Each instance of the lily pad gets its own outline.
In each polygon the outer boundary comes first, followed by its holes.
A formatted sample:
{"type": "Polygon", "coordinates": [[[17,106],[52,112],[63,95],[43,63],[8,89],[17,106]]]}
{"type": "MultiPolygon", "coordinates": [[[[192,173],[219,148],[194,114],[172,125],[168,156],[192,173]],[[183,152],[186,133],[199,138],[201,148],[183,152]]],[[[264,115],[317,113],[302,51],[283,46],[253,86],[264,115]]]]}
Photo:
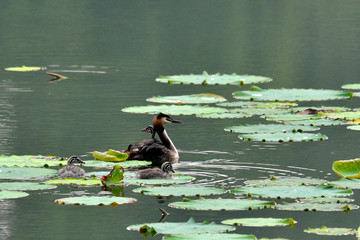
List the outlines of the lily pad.
{"type": "Polygon", "coordinates": [[[335,236],[352,235],[357,233],[357,231],[349,228],[328,228],[324,226],[320,228],[309,228],[305,230],[304,231],[304,232],[309,233],[313,233],[319,235],[335,236]]]}
{"type": "Polygon", "coordinates": [[[356,189],[360,189],[360,179],[352,178],[342,178],[337,181],[332,181],[328,183],[330,184],[339,187],[343,188],[356,189]]]}
{"type": "Polygon", "coordinates": [[[161,76],[159,76],[155,81],[164,83],[173,84],[193,84],[206,86],[207,85],[237,85],[242,86],[245,84],[250,84],[263,83],[272,81],[272,79],[267,77],[250,75],[236,75],[235,73],[230,75],[224,74],[209,74],[204,71],[203,74],[193,75],[195,74],[185,75],[161,76]]]}
{"type": "Polygon", "coordinates": [[[356,90],[360,90],[360,84],[358,83],[354,84],[348,84],[342,85],[342,88],[345,89],[356,90]]]}
{"type": "Polygon", "coordinates": [[[234,108],[227,110],[231,113],[240,113],[252,115],[279,115],[290,114],[290,110],[289,109],[279,108],[275,109],[267,108],[234,108]]]}
{"type": "Polygon", "coordinates": [[[251,87],[249,91],[237,91],[232,94],[237,99],[255,101],[320,101],[325,100],[348,99],[352,99],[352,93],[348,91],[333,90],[319,89],[262,89],[258,87],[251,87]]]}
{"type": "Polygon", "coordinates": [[[243,210],[262,209],[271,207],[276,204],[274,202],[246,199],[224,199],[220,198],[216,199],[209,199],[201,198],[197,200],[193,200],[184,198],[182,202],[176,202],[168,204],[171,207],[178,208],[190,210],[212,210],[216,211],[235,210],[243,210]]]}
{"type": "Polygon", "coordinates": [[[166,235],[162,238],[165,240],[225,240],[223,239],[230,240],[256,240],[256,238],[254,235],[238,234],[218,233],[204,233],[200,234],[188,234],[170,235],[166,235]]]}
{"type": "Polygon", "coordinates": [[[173,184],[190,182],[195,179],[195,177],[183,175],[173,175],[173,178],[171,179],[141,179],[127,178],[123,179],[122,184],[142,185],[169,185],[173,184]]]}
{"type": "Polygon", "coordinates": [[[65,185],[68,184],[74,185],[93,186],[98,186],[102,185],[100,180],[99,180],[95,178],[88,179],[82,178],[78,179],[72,178],[66,178],[64,179],[51,179],[44,182],[47,184],[65,185]]]}
{"type": "Polygon", "coordinates": [[[348,126],[347,129],[353,130],[360,131],[360,125],[355,125],[351,126],[348,126]]]}
{"type": "Polygon", "coordinates": [[[107,186],[118,183],[124,178],[124,168],[123,168],[119,165],[115,165],[114,167],[109,174],[105,175],[104,174],[101,178],[101,181],[104,186],[107,186]]]}
{"type": "Polygon", "coordinates": [[[9,191],[4,190],[0,191],[0,200],[9,199],[13,199],[25,197],[29,195],[28,193],[20,191],[9,191]]]}
{"type": "Polygon", "coordinates": [[[327,139],[329,138],[325,135],[318,133],[315,134],[311,133],[255,133],[249,134],[243,134],[239,135],[240,140],[251,141],[272,142],[303,142],[318,141],[322,141],[327,139]]]}
{"type": "Polygon", "coordinates": [[[40,168],[32,168],[8,167],[0,167],[0,179],[24,179],[41,178],[56,175],[57,171],[52,169],[40,168]]]}
{"type": "Polygon", "coordinates": [[[269,109],[283,108],[294,107],[298,105],[297,103],[285,102],[263,102],[245,101],[238,101],[234,102],[224,102],[216,104],[217,105],[223,107],[234,107],[253,108],[271,108],[269,109]]]}
{"type": "Polygon", "coordinates": [[[183,95],[179,96],[162,96],[164,97],[159,96],[146,99],[147,101],[152,102],[162,103],[175,104],[207,104],[221,102],[228,101],[223,97],[219,95],[210,93],[202,93],[200,94],[183,95]]]}
{"type": "Polygon", "coordinates": [[[313,120],[322,119],[320,116],[316,115],[312,115],[294,114],[280,114],[282,115],[275,114],[271,114],[269,115],[261,116],[261,118],[265,118],[266,120],[273,121],[279,121],[284,122],[284,121],[288,122],[293,121],[298,121],[313,120]]]}
{"type": "Polygon", "coordinates": [[[312,110],[320,112],[323,111],[342,112],[349,111],[349,108],[347,107],[328,106],[320,106],[314,107],[316,106],[310,107],[300,106],[302,107],[294,107],[290,109],[293,113],[300,112],[302,112],[308,109],[312,109],[312,110]]]}
{"type": "Polygon", "coordinates": [[[102,152],[94,151],[93,153],[93,157],[98,160],[110,162],[120,162],[124,161],[128,158],[128,154],[118,151],[110,149],[106,152],[102,152]]]}
{"type": "Polygon", "coordinates": [[[341,112],[325,113],[318,113],[320,116],[325,117],[332,119],[336,119],[351,120],[360,118],[360,112],[356,112],[349,111],[345,112],[341,112]]]}
{"type": "Polygon", "coordinates": [[[339,197],[317,197],[315,198],[310,198],[298,199],[296,200],[300,203],[304,203],[307,204],[309,203],[314,204],[318,204],[335,203],[340,204],[354,202],[354,199],[339,197]]]}
{"type": "Polygon", "coordinates": [[[20,67],[9,67],[4,69],[7,71],[14,71],[21,72],[36,71],[43,70],[46,68],[42,67],[26,66],[22,66],[20,67]]]}
{"type": "Polygon", "coordinates": [[[108,196],[82,196],[78,197],[72,197],[59,199],[55,200],[56,204],[69,205],[93,205],[91,206],[98,205],[100,206],[109,205],[114,207],[121,204],[128,204],[133,203],[137,201],[135,198],[122,197],[108,196]]]}
{"type": "Polygon", "coordinates": [[[247,118],[253,116],[246,113],[236,113],[224,112],[222,113],[218,113],[202,114],[198,114],[195,116],[202,118],[207,118],[224,119],[230,119],[247,118]]]}
{"type": "Polygon", "coordinates": [[[142,113],[155,114],[161,112],[166,112],[167,114],[174,115],[191,115],[202,114],[219,113],[224,112],[227,110],[224,108],[216,107],[212,107],[205,105],[148,105],[146,106],[138,106],[123,108],[122,110],[123,112],[136,113],[142,113]]]}
{"type": "Polygon", "coordinates": [[[307,211],[305,212],[313,211],[311,212],[318,211],[324,211],[328,212],[341,211],[349,212],[350,210],[354,210],[359,208],[359,206],[353,204],[339,203],[305,203],[296,202],[292,203],[287,203],[277,204],[274,208],[278,210],[295,211],[307,211]]]}
{"type": "Polygon", "coordinates": [[[238,133],[276,133],[280,132],[285,133],[291,133],[307,131],[316,131],[320,129],[318,127],[308,126],[285,125],[281,124],[256,124],[254,125],[247,125],[233,126],[225,127],[225,131],[233,132],[238,133]]]}
{"type": "MultiPolygon", "coordinates": [[[[297,125],[314,126],[329,126],[342,125],[346,124],[344,122],[340,120],[322,119],[310,119],[308,120],[290,121],[286,121],[286,124],[291,125],[297,125]]],[[[272,119],[268,119],[266,120],[270,120],[272,119]]],[[[284,121],[279,121],[282,122],[284,121]]]]}
{"type": "Polygon", "coordinates": [[[122,161],[120,164],[117,162],[107,162],[96,160],[88,160],[84,162],[86,162],[86,166],[89,167],[105,168],[109,168],[112,169],[115,165],[119,164],[120,165],[124,168],[135,167],[147,166],[153,164],[149,161],[142,161],[132,160],[122,161]]]}
{"type": "Polygon", "coordinates": [[[170,186],[166,187],[158,187],[144,188],[146,187],[134,189],[133,191],[139,193],[146,195],[167,196],[199,196],[214,195],[223,194],[227,192],[227,190],[217,188],[213,187],[209,187],[201,186],[202,187],[194,186],[170,186]]]}
{"type": "Polygon", "coordinates": [[[354,193],[349,189],[341,189],[330,185],[328,186],[320,185],[318,186],[294,186],[290,187],[286,186],[270,186],[242,187],[232,190],[232,193],[239,195],[247,195],[253,197],[258,197],[279,198],[308,198],[326,196],[328,197],[333,196],[348,196],[354,193]]]}
{"type": "Polygon", "coordinates": [[[246,185],[257,186],[286,186],[293,187],[291,186],[311,185],[317,185],[326,183],[328,181],[321,179],[308,178],[290,177],[276,177],[278,178],[273,177],[273,178],[264,179],[252,180],[248,180],[244,182],[246,185]]]}
{"type": "Polygon", "coordinates": [[[22,167],[34,167],[55,166],[59,166],[66,165],[67,161],[65,160],[61,161],[57,160],[60,158],[53,156],[29,155],[20,155],[22,156],[14,155],[9,156],[1,155],[0,156],[0,166],[13,167],[13,166],[22,167]]]}
{"type": "Polygon", "coordinates": [[[204,222],[202,223],[196,223],[194,219],[190,218],[187,222],[171,222],[151,223],[147,223],[141,224],[131,225],[126,228],[129,230],[139,231],[142,233],[148,232],[152,236],[158,234],[171,234],[175,235],[182,234],[208,233],[221,233],[235,230],[234,226],[229,226],[220,224],[204,222]]]}
{"type": "Polygon", "coordinates": [[[254,227],[264,227],[283,226],[287,226],[291,227],[297,222],[292,219],[293,218],[239,218],[235,219],[230,219],[224,220],[220,223],[237,226],[254,227]]]}
{"type": "Polygon", "coordinates": [[[0,182],[0,190],[22,190],[20,191],[29,190],[40,190],[53,189],[57,187],[58,186],[44,184],[33,182],[0,182]]]}
{"type": "Polygon", "coordinates": [[[342,160],[333,162],[332,169],[335,173],[341,177],[346,178],[360,178],[360,158],[355,158],[357,159],[346,160],[342,160]]]}

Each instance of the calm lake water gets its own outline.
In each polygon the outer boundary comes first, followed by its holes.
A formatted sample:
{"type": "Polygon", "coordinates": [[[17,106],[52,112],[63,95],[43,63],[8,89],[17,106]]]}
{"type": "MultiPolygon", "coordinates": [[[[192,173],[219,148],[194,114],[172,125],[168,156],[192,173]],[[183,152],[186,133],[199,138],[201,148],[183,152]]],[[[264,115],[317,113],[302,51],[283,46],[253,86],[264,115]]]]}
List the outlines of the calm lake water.
{"type": "MultiPolygon", "coordinates": [[[[360,5],[358,1],[118,1],[5,1],[0,1],[0,82],[0,154],[11,155],[37,154],[65,156],[78,155],[85,159],[92,159],[91,152],[95,150],[125,149],[127,145],[147,137],[140,129],[151,123],[152,115],[123,113],[121,109],[128,106],[147,105],[146,98],[159,95],[177,95],[208,92],[219,94],[232,101],[232,92],[241,89],[235,86],[171,86],[155,82],[156,76],[210,72],[250,74],[272,77],[275,81],[258,86],[265,88],[317,88],[340,89],[343,84],[358,82],[360,55],[360,5]],[[48,71],[65,75],[69,79],[49,84],[51,77],[43,71],[23,73],[5,71],[6,66],[45,66],[48,71]]],[[[191,211],[174,209],[167,206],[170,202],[179,201],[180,197],[160,200],[132,192],[133,186],[124,188],[125,196],[139,199],[135,204],[114,207],[57,206],[53,200],[69,196],[98,194],[101,188],[60,186],[54,190],[31,192],[29,197],[0,202],[0,239],[142,239],[139,233],[126,230],[128,225],[159,221],[161,217],[160,206],[171,214],[164,220],[170,222],[184,222],[193,216],[197,222],[208,221],[219,223],[224,219],[246,217],[293,217],[298,223],[292,228],[281,227],[263,228],[238,227],[235,233],[253,234],[259,237],[298,239],[328,239],[328,237],[306,234],[303,229],[325,226],[359,228],[360,211],[342,212],[301,212],[266,210],[225,212],[191,211]]],[[[184,124],[168,127],[169,134],[180,152],[180,162],[177,171],[197,178],[193,184],[232,188],[241,185],[244,179],[255,179],[273,176],[295,176],[337,179],[331,169],[332,161],[359,157],[359,132],[347,130],[344,126],[322,127],[321,132],[330,138],[324,142],[280,144],[241,142],[236,135],[223,131],[225,126],[264,122],[258,118],[231,120],[202,119],[191,116],[176,116],[184,124]]],[[[319,105],[359,107],[359,99],[353,101],[307,102],[301,106],[319,105]]],[[[358,204],[359,193],[355,189],[354,200],[358,204]]],[[[331,239],[355,239],[353,235],[331,239]]],[[[161,235],[152,239],[161,239],[161,235]]]]}

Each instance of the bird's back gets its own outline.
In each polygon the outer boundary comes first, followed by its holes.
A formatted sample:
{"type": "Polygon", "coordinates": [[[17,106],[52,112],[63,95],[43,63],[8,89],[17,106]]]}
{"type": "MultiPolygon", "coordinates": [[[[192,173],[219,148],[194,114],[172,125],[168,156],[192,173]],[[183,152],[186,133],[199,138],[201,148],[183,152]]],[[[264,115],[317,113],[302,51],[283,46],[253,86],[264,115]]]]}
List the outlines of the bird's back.
{"type": "Polygon", "coordinates": [[[85,171],[81,167],[74,165],[67,165],[59,170],[57,174],[59,178],[77,178],[77,179],[85,176],[85,171]]]}

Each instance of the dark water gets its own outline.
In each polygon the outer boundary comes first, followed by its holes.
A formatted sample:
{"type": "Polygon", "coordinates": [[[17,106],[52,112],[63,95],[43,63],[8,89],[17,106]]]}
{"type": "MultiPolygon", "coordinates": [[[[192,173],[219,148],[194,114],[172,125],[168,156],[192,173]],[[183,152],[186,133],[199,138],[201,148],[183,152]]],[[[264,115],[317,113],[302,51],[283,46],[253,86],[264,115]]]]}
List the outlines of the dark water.
{"type": "MultiPolygon", "coordinates": [[[[124,149],[129,144],[147,137],[138,131],[150,123],[152,115],[122,113],[121,109],[128,106],[147,104],[145,98],[158,95],[175,95],[206,92],[216,93],[232,100],[231,93],[240,88],[231,86],[170,86],[153,81],[159,75],[200,73],[204,70],[212,72],[264,75],[273,78],[273,82],[259,85],[265,88],[317,88],[340,89],[342,84],[358,82],[360,55],[359,39],[360,5],[357,1],[0,1],[0,8],[0,154],[34,154],[68,156],[75,154],[89,159],[93,150],[124,149]],[[50,71],[65,75],[69,79],[49,84],[51,77],[42,72],[21,73],[4,71],[5,66],[45,66],[50,71]]],[[[157,222],[161,216],[159,206],[170,212],[166,222],[186,221],[192,216],[198,221],[214,221],[218,223],[227,218],[250,217],[292,217],[299,222],[292,228],[237,228],[236,233],[254,234],[258,237],[281,237],[291,239],[329,239],[302,232],[309,227],[346,227],[358,229],[359,211],[327,213],[320,212],[312,213],[267,210],[227,212],[207,212],[170,209],[166,204],[182,199],[177,197],[162,201],[132,193],[133,186],[125,189],[125,196],[138,198],[138,203],[115,207],[95,207],[57,206],[53,200],[69,195],[96,194],[99,188],[78,188],[61,186],[54,190],[33,192],[26,198],[1,202],[0,235],[2,239],[141,239],[138,233],[125,230],[128,225],[146,222],[157,222]]],[[[314,177],[336,180],[331,168],[332,161],[358,157],[358,132],[348,130],[344,127],[322,127],[320,131],[330,137],[327,141],[310,143],[272,144],[239,142],[237,136],[223,131],[224,126],[260,122],[258,118],[243,120],[217,120],[201,119],[190,116],[178,116],[185,124],[168,127],[169,134],[180,151],[180,164],[177,171],[197,176],[196,184],[232,187],[240,185],[243,180],[279,175],[314,177]]],[[[358,107],[358,98],[350,101],[306,103],[302,105],[333,105],[358,107]]],[[[333,239],[355,239],[351,236],[333,239]]]]}

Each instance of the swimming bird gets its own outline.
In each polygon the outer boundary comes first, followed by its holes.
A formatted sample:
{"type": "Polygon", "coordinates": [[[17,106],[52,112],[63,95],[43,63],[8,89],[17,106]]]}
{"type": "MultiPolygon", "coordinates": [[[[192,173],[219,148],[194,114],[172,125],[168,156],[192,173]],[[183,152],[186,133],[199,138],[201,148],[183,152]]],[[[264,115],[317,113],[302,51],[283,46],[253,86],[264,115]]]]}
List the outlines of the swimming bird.
{"type": "Polygon", "coordinates": [[[59,178],[76,178],[78,179],[85,176],[85,170],[80,167],[73,164],[78,163],[86,163],[81,160],[81,159],[74,155],[70,157],[67,162],[67,166],[64,167],[60,169],[59,170],[57,174],[59,178]]]}
{"type": "Polygon", "coordinates": [[[146,160],[151,161],[154,166],[161,166],[161,164],[167,161],[173,164],[178,162],[179,155],[177,150],[167,133],[164,126],[168,123],[182,123],[181,121],[175,120],[168,115],[162,113],[158,113],[153,119],[153,124],[152,128],[145,128],[145,131],[151,133],[151,138],[145,140],[134,144],[130,144],[124,152],[129,155],[128,160],[146,160]],[[160,141],[155,138],[156,134],[160,137],[160,141]]]}
{"type": "Polygon", "coordinates": [[[172,178],[172,173],[176,173],[175,172],[173,169],[172,164],[168,162],[164,162],[161,166],[161,168],[156,167],[142,170],[139,170],[139,171],[135,173],[136,177],[142,179],[167,179],[172,178]]]}

